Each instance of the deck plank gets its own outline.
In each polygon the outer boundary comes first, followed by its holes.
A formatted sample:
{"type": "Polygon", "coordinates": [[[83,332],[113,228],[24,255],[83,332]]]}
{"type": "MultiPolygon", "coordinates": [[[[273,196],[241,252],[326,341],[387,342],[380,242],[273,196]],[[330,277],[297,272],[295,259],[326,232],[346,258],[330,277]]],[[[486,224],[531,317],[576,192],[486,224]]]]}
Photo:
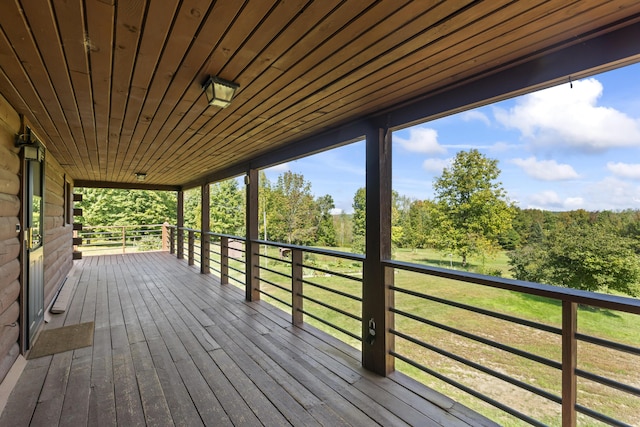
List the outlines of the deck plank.
{"type": "Polygon", "coordinates": [[[263,302],[245,303],[243,291],[233,286],[220,284],[214,276],[200,274],[196,268],[165,253],[156,253],[88,257],[77,262],[72,272],[78,281],[67,313],[55,315],[48,327],[95,321],[94,342],[92,346],[29,361],[0,418],[0,426],[55,425],[149,425],[320,426],[423,425],[446,426],[493,425],[469,410],[401,376],[384,378],[362,369],[358,350],[308,325],[293,326],[288,315],[263,302]]]}

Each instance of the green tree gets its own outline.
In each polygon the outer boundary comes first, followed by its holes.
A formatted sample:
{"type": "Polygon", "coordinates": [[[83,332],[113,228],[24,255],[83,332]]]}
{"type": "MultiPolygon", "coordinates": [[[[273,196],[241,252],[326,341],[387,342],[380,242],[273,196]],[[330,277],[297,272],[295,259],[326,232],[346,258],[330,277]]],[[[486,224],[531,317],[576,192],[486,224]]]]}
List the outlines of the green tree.
{"type": "Polygon", "coordinates": [[[269,235],[271,240],[283,240],[288,243],[299,244],[309,244],[313,243],[317,226],[318,211],[311,193],[311,184],[304,180],[303,175],[288,171],[279,176],[276,184],[271,193],[270,202],[275,209],[271,210],[273,216],[269,224],[269,235]]]}
{"type": "MultiPolygon", "coordinates": [[[[542,242],[532,243],[510,253],[510,264],[515,277],[522,280],[550,283],[554,285],[590,291],[609,292],[614,291],[636,296],[640,293],[640,260],[634,249],[635,240],[622,236],[610,225],[594,222],[574,221],[563,227],[558,227],[549,232],[542,242]]],[[[575,215],[568,213],[563,215],[564,219],[572,218],[576,219],[575,215]]],[[[580,212],[578,218],[586,219],[580,212]]]]}
{"type": "Polygon", "coordinates": [[[239,235],[243,236],[245,233],[245,199],[243,191],[240,188],[236,179],[229,179],[211,185],[210,192],[210,227],[211,231],[228,234],[239,235]]]}
{"type": "Polygon", "coordinates": [[[201,190],[199,186],[188,190],[184,192],[184,201],[183,205],[184,219],[184,225],[189,228],[200,229],[202,224],[201,219],[201,190]]]}
{"type": "Polygon", "coordinates": [[[352,250],[357,253],[364,253],[365,251],[366,216],[366,189],[363,186],[356,191],[352,205],[354,212],[352,216],[352,250]]]}
{"type": "Polygon", "coordinates": [[[468,256],[475,254],[489,254],[499,249],[498,236],[510,228],[515,211],[508,199],[501,183],[496,181],[500,173],[496,160],[487,158],[476,149],[458,152],[452,165],[444,170],[441,176],[434,180],[435,204],[433,212],[437,247],[441,250],[450,251],[462,258],[462,265],[466,267],[468,256]]]}
{"type": "Polygon", "coordinates": [[[433,238],[432,231],[433,226],[431,217],[432,215],[433,203],[427,200],[423,201],[418,200],[412,202],[409,208],[408,219],[408,224],[406,227],[404,244],[406,246],[414,249],[419,248],[426,248],[432,245],[433,238]]]}
{"type": "Polygon", "coordinates": [[[166,221],[174,224],[176,220],[177,199],[175,192],[139,190],[83,188],[77,190],[83,194],[83,201],[78,204],[83,210],[82,220],[83,224],[92,226],[107,225],[127,225],[160,224],[166,221]]]}
{"type": "Polygon", "coordinates": [[[316,234],[315,244],[322,246],[337,246],[337,236],[331,212],[335,207],[335,204],[333,198],[327,194],[316,199],[316,205],[319,211],[319,217],[316,234]]]}

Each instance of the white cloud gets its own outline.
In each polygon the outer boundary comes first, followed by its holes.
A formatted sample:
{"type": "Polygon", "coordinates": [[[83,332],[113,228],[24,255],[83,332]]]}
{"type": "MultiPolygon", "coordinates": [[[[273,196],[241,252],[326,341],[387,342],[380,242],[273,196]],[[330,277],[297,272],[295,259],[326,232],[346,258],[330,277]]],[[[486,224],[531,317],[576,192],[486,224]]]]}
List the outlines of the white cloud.
{"type": "Polygon", "coordinates": [[[617,163],[611,162],[607,162],[607,169],[612,172],[616,176],[622,178],[626,178],[636,180],[640,180],[640,164],[631,164],[619,162],[617,163]]]}
{"type": "Polygon", "coordinates": [[[627,181],[623,181],[614,177],[608,177],[588,187],[585,194],[588,201],[588,209],[595,210],[604,210],[636,209],[640,208],[640,186],[627,181]]]}
{"type": "Polygon", "coordinates": [[[571,197],[562,199],[555,191],[548,190],[533,194],[529,198],[530,208],[557,210],[571,210],[580,208],[584,206],[584,201],[582,197],[571,197]]]}
{"type": "Polygon", "coordinates": [[[420,127],[416,127],[409,129],[409,138],[405,139],[394,135],[393,141],[399,144],[408,151],[429,154],[442,154],[446,153],[446,148],[442,146],[438,143],[438,134],[436,130],[430,128],[420,127]]]}
{"type": "Polygon", "coordinates": [[[425,171],[436,174],[441,174],[443,170],[451,165],[453,159],[444,159],[430,158],[432,159],[427,159],[423,162],[422,166],[425,171]]]}
{"type": "Polygon", "coordinates": [[[500,141],[488,147],[490,151],[499,153],[501,152],[505,152],[512,149],[516,148],[518,146],[505,142],[500,141]]]}
{"type": "Polygon", "coordinates": [[[290,170],[289,162],[285,162],[271,167],[266,169],[265,171],[268,172],[285,172],[290,170]]]}
{"type": "Polygon", "coordinates": [[[540,146],[576,149],[580,151],[601,151],[615,147],[623,147],[640,146],[640,120],[630,117],[616,109],[596,105],[603,92],[603,85],[594,78],[574,82],[572,89],[568,83],[527,95],[519,99],[514,107],[508,110],[494,108],[495,118],[506,127],[516,129],[535,146],[540,146]]]}
{"type": "Polygon", "coordinates": [[[578,178],[580,177],[570,164],[559,164],[554,160],[537,160],[536,157],[530,157],[526,159],[516,158],[511,160],[511,162],[522,168],[527,175],[535,179],[546,181],[555,181],[570,180],[578,178]]]}
{"type": "Polygon", "coordinates": [[[482,122],[489,127],[491,123],[489,117],[484,113],[477,110],[470,110],[470,111],[463,112],[461,116],[464,121],[467,122],[474,120],[477,120],[482,122]]]}

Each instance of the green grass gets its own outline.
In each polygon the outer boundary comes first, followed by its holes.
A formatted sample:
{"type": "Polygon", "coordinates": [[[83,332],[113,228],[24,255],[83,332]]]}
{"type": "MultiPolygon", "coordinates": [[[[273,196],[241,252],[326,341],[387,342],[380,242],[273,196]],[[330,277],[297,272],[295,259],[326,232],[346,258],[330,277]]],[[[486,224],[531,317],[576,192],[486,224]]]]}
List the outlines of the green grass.
{"type": "MultiPolygon", "coordinates": [[[[396,271],[394,286],[560,328],[562,315],[561,303],[555,300],[403,271],[396,271]]],[[[561,361],[560,336],[461,309],[396,292],[395,307],[435,322],[555,361],[561,361]]],[[[396,314],[395,328],[401,332],[556,395],[561,395],[561,376],[558,370],[396,314]]],[[[560,425],[560,405],[397,337],[395,351],[409,358],[549,425],[560,425]]],[[[580,307],[578,317],[579,332],[640,348],[640,324],[638,315],[580,307]]],[[[579,342],[577,367],[640,388],[638,368],[640,360],[637,356],[579,342]]],[[[578,403],[628,423],[634,423],[639,403],[638,398],[585,380],[579,380],[578,403]]],[[[521,421],[409,365],[398,361],[395,368],[504,425],[523,425],[521,421]]],[[[434,251],[396,249],[394,259],[463,270],[461,264],[434,251]]],[[[322,274],[308,268],[304,270],[305,280],[357,296],[363,295],[360,282],[322,274]]],[[[358,316],[361,312],[361,303],[305,284],[304,294],[358,316]]],[[[311,255],[305,258],[305,264],[352,275],[356,278],[362,278],[360,264],[325,256],[311,255]]],[[[359,336],[360,322],[307,300],[304,309],[359,336]]],[[[471,259],[466,270],[480,272],[499,272],[502,277],[510,277],[506,254],[498,254],[495,258],[471,259]]],[[[305,321],[360,349],[359,341],[305,315],[305,321]]],[[[262,282],[261,289],[283,301],[291,301],[291,293],[262,282]]],[[[262,270],[260,277],[290,289],[290,279],[262,270]]],[[[290,274],[290,264],[269,260],[266,264],[269,268],[290,274]]],[[[264,299],[289,313],[290,308],[264,295],[264,299]]],[[[597,425],[595,420],[580,416],[580,424],[597,425]]],[[[269,255],[277,257],[277,248],[269,248],[269,255]]]]}

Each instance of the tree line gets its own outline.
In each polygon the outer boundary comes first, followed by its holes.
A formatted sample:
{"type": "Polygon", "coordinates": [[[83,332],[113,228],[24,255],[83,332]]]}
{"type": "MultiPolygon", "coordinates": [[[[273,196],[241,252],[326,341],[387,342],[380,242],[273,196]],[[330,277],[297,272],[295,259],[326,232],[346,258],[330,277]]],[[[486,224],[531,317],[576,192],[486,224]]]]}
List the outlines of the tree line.
{"type": "MultiPolygon", "coordinates": [[[[630,295],[640,295],[640,210],[590,212],[586,211],[554,212],[532,209],[520,209],[511,202],[498,179],[500,174],[497,160],[488,158],[476,150],[460,151],[451,163],[433,183],[434,199],[417,200],[392,192],[392,243],[396,248],[432,249],[458,258],[465,269],[470,257],[490,257],[501,251],[507,252],[511,274],[517,279],[593,291],[618,292],[630,295]]],[[[359,188],[353,196],[353,214],[332,214],[336,204],[330,194],[314,197],[310,183],[301,175],[287,170],[272,183],[261,171],[259,183],[259,238],[299,245],[341,247],[364,253],[366,216],[365,212],[366,188],[359,188]]],[[[92,225],[115,225],[175,222],[176,203],[174,193],[142,191],[83,189],[84,199],[82,203],[85,223],[92,225]]],[[[245,191],[234,178],[210,185],[210,229],[215,232],[242,236],[245,232],[245,191]]],[[[200,189],[185,192],[184,208],[185,226],[200,228],[200,189]]]]}

